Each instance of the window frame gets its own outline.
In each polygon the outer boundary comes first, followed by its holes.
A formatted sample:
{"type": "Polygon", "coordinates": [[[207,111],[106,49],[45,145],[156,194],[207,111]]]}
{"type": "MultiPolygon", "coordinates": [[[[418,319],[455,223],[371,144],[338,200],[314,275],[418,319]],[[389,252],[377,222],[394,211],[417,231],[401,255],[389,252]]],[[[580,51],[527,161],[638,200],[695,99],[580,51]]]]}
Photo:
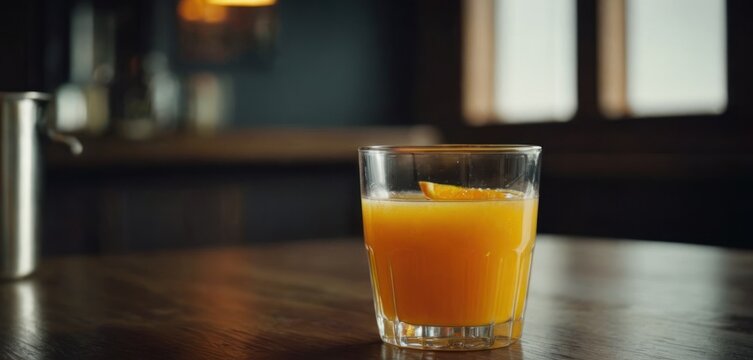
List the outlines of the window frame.
{"type": "MultiPolygon", "coordinates": [[[[592,118],[609,120],[644,117],[672,118],[695,116],[695,113],[648,116],[633,116],[629,108],[627,81],[627,0],[576,0],[577,8],[577,50],[578,110],[573,120],[585,116],[592,118]]],[[[494,110],[494,85],[492,80],[495,72],[494,55],[494,0],[464,0],[462,4],[463,15],[462,24],[463,31],[462,46],[462,112],[465,119],[471,125],[507,124],[494,110]]],[[[711,116],[725,115],[729,104],[720,114],[712,114],[711,116]]],[[[731,27],[728,20],[727,27],[728,38],[731,27]]],[[[729,54],[725,54],[729,63],[729,54]]],[[[728,68],[728,77],[731,72],[728,68]]]]}
{"type": "Polygon", "coordinates": [[[634,118],[625,116],[610,117],[601,112],[598,94],[600,77],[597,62],[599,55],[598,23],[599,5],[598,0],[577,0],[577,50],[578,108],[572,119],[566,122],[507,124],[481,118],[469,122],[463,114],[463,67],[467,65],[464,58],[463,9],[462,2],[438,2],[426,0],[419,2],[419,12],[423,15],[419,25],[417,59],[445,59],[427,66],[417,66],[416,115],[418,122],[439,127],[446,143],[532,143],[543,146],[547,165],[543,169],[543,175],[562,177],[642,175],[664,177],[698,177],[705,173],[740,175],[753,179],[753,122],[753,102],[748,100],[753,91],[753,52],[749,40],[753,30],[753,24],[747,20],[753,16],[753,2],[727,0],[727,40],[728,104],[725,112],[717,115],[684,115],[634,118]],[[660,173],[645,173],[645,163],[664,164],[660,173]],[[693,161],[700,157],[720,161],[693,161]]]}

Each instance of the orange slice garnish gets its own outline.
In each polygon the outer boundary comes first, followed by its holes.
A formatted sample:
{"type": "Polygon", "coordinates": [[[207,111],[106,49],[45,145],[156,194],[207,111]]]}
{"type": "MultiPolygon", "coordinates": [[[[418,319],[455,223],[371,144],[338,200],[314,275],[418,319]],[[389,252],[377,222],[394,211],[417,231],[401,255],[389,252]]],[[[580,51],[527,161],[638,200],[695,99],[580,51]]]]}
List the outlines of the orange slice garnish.
{"type": "Polygon", "coordinates": [[[497,189],[470,188],[453,185],[441,184],[424,181],[419,181],[420,188],[426,198],[432,200],[498,200],[516,198],[522,196],[517,191],[497,189]]]}

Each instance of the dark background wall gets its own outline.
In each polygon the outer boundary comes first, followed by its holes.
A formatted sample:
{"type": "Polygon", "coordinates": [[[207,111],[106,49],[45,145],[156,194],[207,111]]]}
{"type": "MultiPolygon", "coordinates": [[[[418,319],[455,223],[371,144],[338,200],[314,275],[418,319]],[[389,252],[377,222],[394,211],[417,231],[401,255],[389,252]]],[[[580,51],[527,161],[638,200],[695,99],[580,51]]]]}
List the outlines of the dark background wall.
{"type": "Polygon", "coordinates": [[[251,54],[227,64],[215,64],[181,60],[177,43],[176,27],[173,18],[176,1],[162,1],[154,7],[160,15],[155,18],[154,38],[144,40],[156,43],[154,49],[171,54],[172,64],[176,73],[185,74],[200,71],[209,71],[229,79],[233,95],[230,123],[234,127],[265,126],[296,126],[311,127],[384,124],[391,125],[412,123],[411,108],[414,96],[415,40],[417,5],[415,1],[360,1],[318,0],[314,1],[280,1],[274,13],[278,22],[274,43],[269,51],[262,54],[251,54]]]}
{"type": "Polygon", "coordinates": [[[405,82],[394,73],[408,57],[394,53],[405,49],[396,48],[402,43],[398,31],[405,25],[399,22],[400,13],[392,13],[388,2],[372,1],[332,1],[281,2],[279,8],[279,33],[271,64],[257,69],[241,69],[229,71],[235,92],[234,124],[241,126],[270,125],[277,126],[328,126],[399,123],[408,121],[402,101],[405,93],[395,93],[405,82]]]}
{"type": "Polygon", "coordinates": [[[37,16],[44,13],[42,1],[22,1],[5,4],[3,10],[0,14],[0,39],[2,39],[4,56],[0,56],[0,83],[3,91],[27,91],[33,89],[39,89],[43,87],[43,56],[44,30],[41,26],[42,19],[37,16]]]}

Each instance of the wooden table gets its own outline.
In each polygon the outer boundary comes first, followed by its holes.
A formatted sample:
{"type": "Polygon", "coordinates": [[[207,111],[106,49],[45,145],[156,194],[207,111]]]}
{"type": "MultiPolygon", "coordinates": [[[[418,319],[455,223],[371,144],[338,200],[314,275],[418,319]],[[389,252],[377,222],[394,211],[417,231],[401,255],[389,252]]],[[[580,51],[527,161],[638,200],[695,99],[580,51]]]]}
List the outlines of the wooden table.
{"type": "Polygon", "coordinates": [[[563,358],[588,359],[658,359],[753,358],[753,252],[677,244],[539,236],[536,252],[524,340],[505,349],[460,353],[401,350],[381,343],[377,335],[363,246],[359,240],[314,241],[238,248],[180,251],[100,257],[66,257],[45,259],[35,277],[20,281],[0,283],[0,358],[103,358],[166,359],[170,358],[329,359],[540,359],[563,358]]]}

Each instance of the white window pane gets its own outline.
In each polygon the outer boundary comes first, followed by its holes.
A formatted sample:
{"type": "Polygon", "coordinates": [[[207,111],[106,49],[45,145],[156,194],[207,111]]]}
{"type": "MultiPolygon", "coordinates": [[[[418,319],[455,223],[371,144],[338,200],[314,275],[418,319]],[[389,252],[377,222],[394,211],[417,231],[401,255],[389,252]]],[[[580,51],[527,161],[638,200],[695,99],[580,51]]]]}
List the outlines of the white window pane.
{"type": "Polygon", "coordinates": [[[576,17],[575,0],[497,0],[495,4],[495,75],[494,108],[498,116],[505,122],[523,122],[560,120],[565,121],[571,118],[577,107],[576,64],[576,17]]]}
{"type": "Polygon", "coordinates": [[[720,113],[725,109],[727,101],[726,62],[725,2],[721,0],[627,0],[627,86],[629,107],[635,115],[658,115],[704,113],[720,113]]]}

